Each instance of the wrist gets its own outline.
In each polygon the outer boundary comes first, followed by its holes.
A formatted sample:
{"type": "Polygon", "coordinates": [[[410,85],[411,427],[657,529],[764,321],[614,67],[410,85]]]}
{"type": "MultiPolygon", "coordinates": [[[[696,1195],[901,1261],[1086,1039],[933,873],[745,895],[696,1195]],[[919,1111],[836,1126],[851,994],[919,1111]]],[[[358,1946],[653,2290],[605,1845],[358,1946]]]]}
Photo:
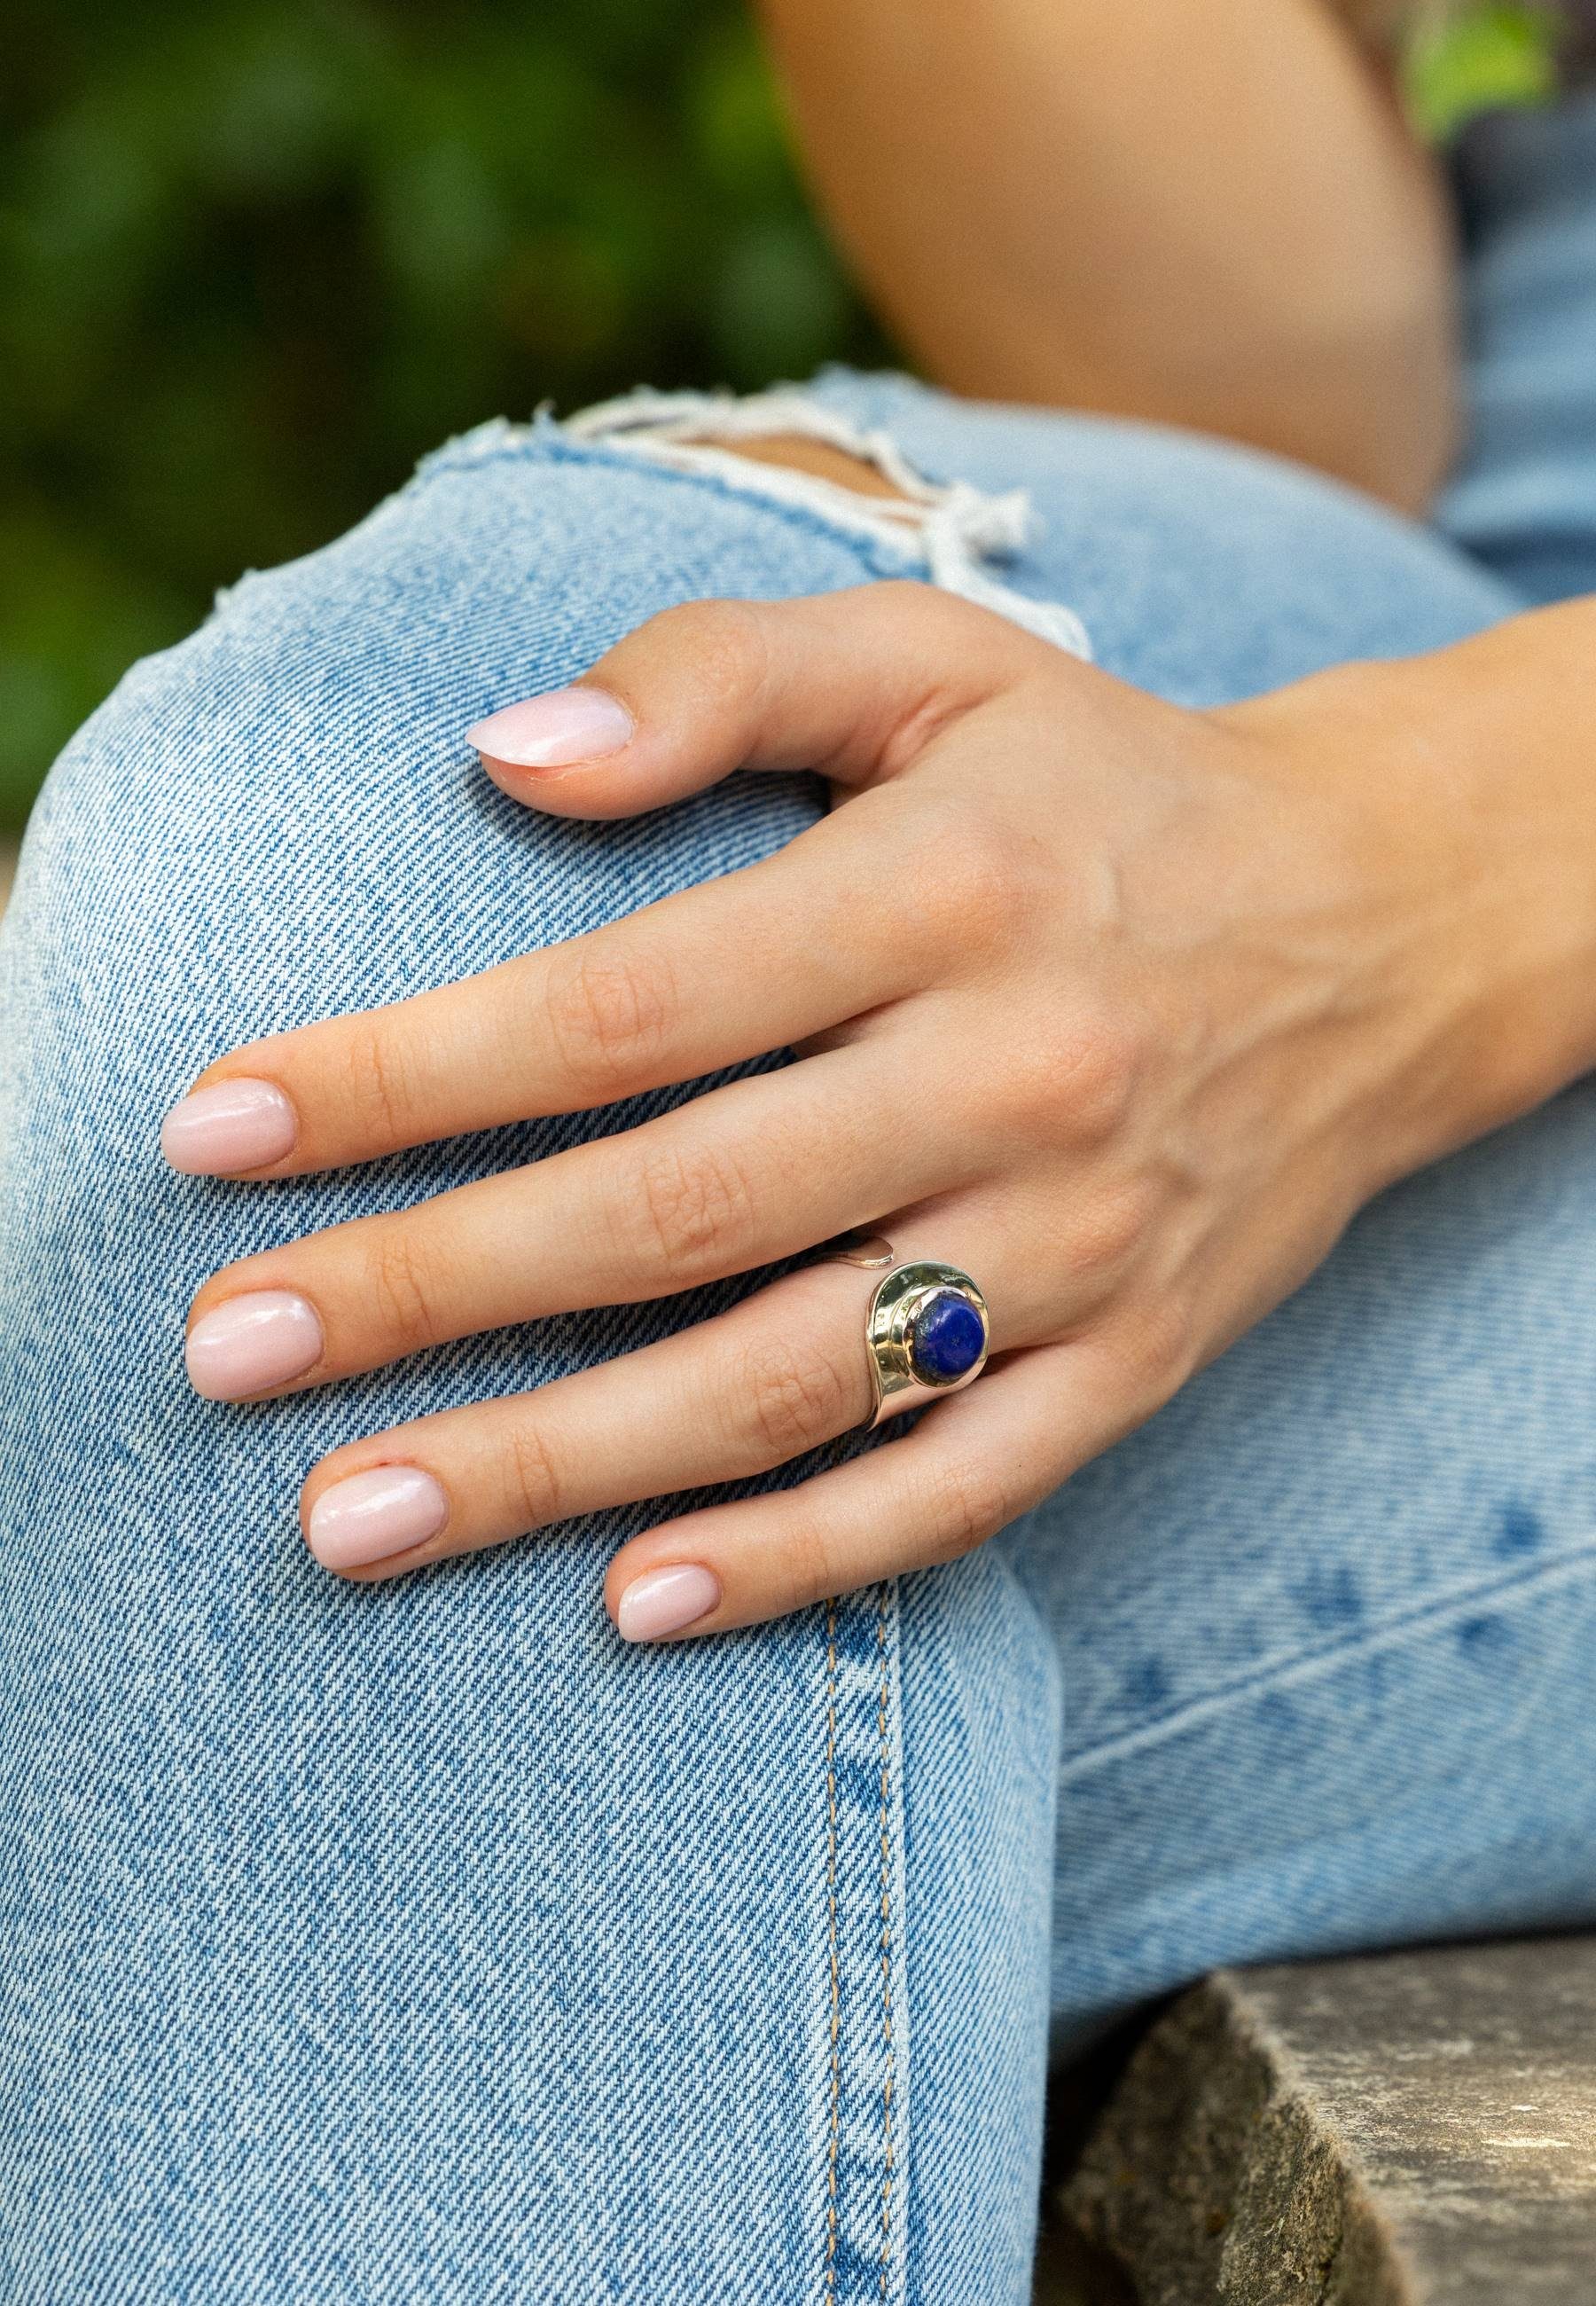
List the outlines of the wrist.
{"type": "MultiPolygon", "coordinates": [[[[1544,653],[1558,636],[1522,630],[1565,612],[1549,611],[1421,659],[1341,666],[1229,711],[1223,717],[1269,749],[1276,774],[1327,807],[1362,899],[1373,949],[1392,998],[1376,1021],[1389,1076],[1378,1121],[1362,1151],[1368,1193],[1526,1113],[1596,1063],[1596,781],[1586,744],[1572,735],[1566,686],[1547,678],[1544,653]]],[[[1596,615],[1582,602],[1583,629],[1563,636],[1588,656],[1596,615]]],[[[1595,696],[1574,725],[1596,728],[1595,696]]]]}

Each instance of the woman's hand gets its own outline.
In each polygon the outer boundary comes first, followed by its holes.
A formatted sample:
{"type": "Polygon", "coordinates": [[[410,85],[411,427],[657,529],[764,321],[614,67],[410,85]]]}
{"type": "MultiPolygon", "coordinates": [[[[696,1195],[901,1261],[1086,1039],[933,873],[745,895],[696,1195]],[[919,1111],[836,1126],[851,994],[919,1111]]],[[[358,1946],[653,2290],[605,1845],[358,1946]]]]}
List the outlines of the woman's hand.
{"type": "MultiPolygon", "coordinates": [[[[649,809],[747,766],[827,773],[839,805],[771,859],[459,985],[257,1043],[214,1065],[166,1125],[167,1156],[183,1169],[271,1178],[352,1163],[452,1134],[610,1102],[792,1045],[796,1063],[717,1088],[660,1118],[391,1215],[341,1226],[226,1268],[196,1298],[187,1350],[198,1389],[230,1400],[320,1385],[462,1335],[577,1308],[649,1299],[789,1258],[855,1226],[972,1273],[991,1305],[993,1362],[974,1386],[933,1406],[907,1436],[789,1489],[665,1520],[617,1553],[605,1599],[628,1637],[734,1627],[974,1547],[1142,1419],[1306,1276],[1372,1191],[1497,1117],[1476,1061],[1496,1014],[1480,987],[1481,913],[1474,818],[1421,747],[1398,776],[1365,713],[1369,668],[1223,713],[1176,710],[1080,663],[984,611],[909,582],[775,604],[705,603],[661,615],[615,647],[579,686],[500,713],[473,733],[499,785],[550,813],[606,819],[649,809]]],[[[802,1268],[698,1327],[530,1393],[431,1416],[334,1452],[304,1486],[307,1541],[329,1569],[385,1576],[608,1507],[759,1473],[859,1424],[873,1405],[862,1327],[873,1276],[831,1262],[802,1268]]]]}

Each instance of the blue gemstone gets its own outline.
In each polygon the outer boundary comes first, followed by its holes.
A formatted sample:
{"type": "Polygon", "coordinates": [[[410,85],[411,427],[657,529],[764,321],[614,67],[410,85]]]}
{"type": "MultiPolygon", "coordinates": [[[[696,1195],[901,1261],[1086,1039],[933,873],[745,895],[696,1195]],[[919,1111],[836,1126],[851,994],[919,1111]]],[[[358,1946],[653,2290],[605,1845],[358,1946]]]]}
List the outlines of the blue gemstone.
{"type": "Polygon", "coordinates": [[[937,1293],[913,1320],[908,1340],[910,1363],[917,1377],[929,1384],[949,1384],[967,1373],[979,1360],[985,1343],[985,1328],[979,1314],[963,1296],[949,1289],[937,1293]]]}

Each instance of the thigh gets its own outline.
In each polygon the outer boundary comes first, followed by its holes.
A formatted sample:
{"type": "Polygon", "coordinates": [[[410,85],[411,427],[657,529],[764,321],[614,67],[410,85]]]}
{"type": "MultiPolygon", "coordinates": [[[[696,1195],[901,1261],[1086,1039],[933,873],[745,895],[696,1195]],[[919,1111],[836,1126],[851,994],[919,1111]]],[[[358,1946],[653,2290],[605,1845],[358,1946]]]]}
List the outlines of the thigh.
{"type": "Polygon", "coordinates": [[[1392,1191],[1366,1212],[1315,1279],[1131,1439],[1087,1469],[1004,1542],[1056,1638],[1067,1695],[1056,1856],[1053,1999],[1061,2041],[1078,2041],[1133,2004],[1219,1963],[1332,1952],[1412,1939],[1589,1923],[1596,1917],[1596,1731],[1588,1693],[1596,1629],[1596,1454],[1589,1405],[1596,1391],[1596,1089],[1583,1084],[1523,1123],[1392,1191]]]}
{"type": "MultiPolygon", "coordinates": [[[[588,827],[520,814],[481,780],[458,732],[482,711],[568,677],[650,611],[694,594],[813,592],[887,572],[875,549],[815,511],[572,444],[547,428],[475,435],[327,553],[238,587],[194,641],[138,669],[68,751],[40,806],[4,937],[0,1192],[0,1772],[4,2201],[0,2233],[18,2296],[45,2299],[85,2264],[110,2295],[349,2299],[765,2295],[1011,2300],[1025,2294],[1041,2092],[1058,1686],[1056,1623],[1004,1552],[746,1637],[644,1655],[615,1645],[598,1602],[603,1559],[640,1509],[389,1587],[338,1586],[305,1561],[294,1522],[297,1482],[322,1451],[379,1423],[540,1380],[694,1316],[706,1301],[577,1316],[445,1349],[367,1381],[252,1410],[199,1404],[181,1378],[181,1316],[197,1280],[229,1259],[363,1209],[397,1205],[628,1117],[554,1122],[264,1191],[171,1178],[155,1156],[158,1118],[201,1063],[243,1038],[442,982],[742,863],[791,836],[820,805],[802,784],[747,778],[636,824],[588,827]]],[[[1011,583],[1080,607],[1114,668],[1174,695],[1233,694],[1336,656],[1437,641],[1498,612],[1493,592],[1425,538],[1278,465],[1135,430],[960,408],[900,384],[825,386],[949,479],[1034,489],[1048,528],[1011,583]]]]}
{"type": "MultiPolygon", "coordinates": [[[[946,2139],[911,2155],[904,1761],[897,1593],[875,1591],[744,1638],[651,1652],[623,1649],[600,1606],[605,1559],[642,1507],[383,1589],[341,1585],[309,1562],[295,1525],[298,1482],[325,1449],[393,1419],[535,1383],[647,1339],[717,1300],[588,1312],[425,1354],[378,1379],[260,1408],[217,1409],[191,1396],[180,1363],[186,1299],[220,1262],[364,1209],[391,1207],[627,1121],[648,1105],[422,1150],[362,1172],[252,1190],[171,1176],[156,1154],[159,1115],[201,1064],[244,1038],[446,981],[755,858],[811,821],[821,796],[800,780],[745,779],[635,824],[587,827],[520,812],[486,783],[459,732],[482,711],[569,677],[651,611],[693,594],[821,591],[876,574],[871,550],[814,514],[570,444],[549,428],[474,438],[328,552],[238,587],[200,636],[133,671],[57,766],[30,832],[0,961],[0,2285],[9,2296],[425,2301],[903,2297],[909,2199],[955,2199],[961,2254],[993,2300],[1021,2295],[1028,2251],[1046,2005],[1046,1944],[1033,1885],[1051,1798],[1051,1659],[1022,1596],[989,1578],[977,1610],[989,1731],[977,1754],[927,1756],[960,1815],[979,1812],[988,1780],[1018,1784],[966,1944],[951,1911],[942,1927],[988,2023],[953,2125],[1020,2141],[989,2192],[964,2200],[946,2139]]],[[[967,1634],[958,1614],[920,1636],[923,1668],[958,1686],[967,1634]]],[[[928,2038],[968,2033],[972,2011],[921,1964],[928,2038]]]]}
{"type": "MultiPolygon", "coordinates": [[[[1596,1910],[1596,1734],[1585,1693],[1596,1617],[1596,1465],[1587,1406],[1596,1376],[1596,1305],[1582,1277],[1596,1255],[1596,1090],[1588,1086],[1381,1199],[1312,1282],[1139,1433],[1086,1469],[995,1548],[1049,1632],[1063,1688],[1050,1988],[1056,2046],[1078,2045],[1135,2005],[1219,1962],[1336,1950],[1415,1936],[1589,1920],[1596,1910]]],[[[1327,660],[1434,648],[1513,610],[1515,597],[1452,544],[1267,459],[1170,434],[996,411],[973,414],[890,381],[870,408],[926,464],[995,487],[1027,481],[1046,526],[1012,580],[1040,591],[1066,588],[1109,669],[1185,702],[1210,702],[1294,677],[1327,660]]],[[[912,1722],[916,1648],[905,1648],[912,1722]]]]}

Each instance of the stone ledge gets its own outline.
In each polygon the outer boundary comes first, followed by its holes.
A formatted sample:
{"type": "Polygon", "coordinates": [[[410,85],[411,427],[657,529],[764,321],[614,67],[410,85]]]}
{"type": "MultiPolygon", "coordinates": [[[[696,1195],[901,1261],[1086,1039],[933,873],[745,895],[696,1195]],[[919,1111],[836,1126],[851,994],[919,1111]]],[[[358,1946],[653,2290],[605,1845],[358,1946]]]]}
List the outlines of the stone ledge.
{"type": "Polygon", "coordinates": [[[1125,2269],[1141,2306],[1596,2306],[1596,1939],[1562,1940],[1413,1951],[1344,1961],[1218,1974],[1183,1996],[1158,2020],[1132,2058],[1063,2195],[1066,2213],[1125,2269]]]}

